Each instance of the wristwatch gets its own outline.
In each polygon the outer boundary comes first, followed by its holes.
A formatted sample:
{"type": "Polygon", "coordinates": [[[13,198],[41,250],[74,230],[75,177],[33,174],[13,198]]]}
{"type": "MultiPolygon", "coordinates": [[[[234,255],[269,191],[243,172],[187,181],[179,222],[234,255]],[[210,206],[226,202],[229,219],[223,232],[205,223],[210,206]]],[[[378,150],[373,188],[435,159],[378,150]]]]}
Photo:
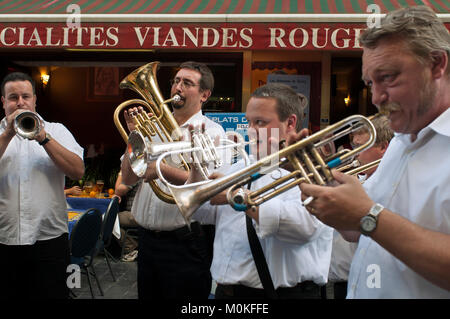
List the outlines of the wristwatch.
{"type": "Polygon", "coordinates": [[[376,229],[377,225],[378,216],[380,213],[384,208],[381,204],[375,203],[370,209],[367,215],[361,218],[360,223],[360,230],[363,235],[368,236],[376,229]]]}
{"type": "Polygon", "coordinates": [[[43,146],[47,143],[52,139],[51,135],[48,133],[46,133],[46,135],[44,139],[45,140],[42,140],[41,142],[37,142],[39,143],[39,145],[43,146]]]}

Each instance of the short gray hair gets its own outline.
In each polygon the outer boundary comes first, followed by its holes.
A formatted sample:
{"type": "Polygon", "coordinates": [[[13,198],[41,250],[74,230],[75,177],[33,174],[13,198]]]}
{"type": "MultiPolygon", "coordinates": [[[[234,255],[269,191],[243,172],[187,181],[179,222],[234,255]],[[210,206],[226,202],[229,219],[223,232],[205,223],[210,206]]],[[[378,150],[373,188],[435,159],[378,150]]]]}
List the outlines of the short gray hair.
{"type": "MultiPolygon", "coordinates": [[[[375,48],[381,39],[388,38],[393,38],[398,39],[407,44],[409,49],[413,52],[421,63],[425,63],[433,59],[431,53],[438,51],[444,52],[450,57],[450,33],[434,12],[433,10],[426,6],[417,6],[413,7],[409,7],[396,10],[389,13],[382,19],[380,27],[367,28],[361,35],[359,40],[362,46],[371,49],[375,48]]],[[[450,62],[446,71],[447,76],[450,76],[450,62]]]]}

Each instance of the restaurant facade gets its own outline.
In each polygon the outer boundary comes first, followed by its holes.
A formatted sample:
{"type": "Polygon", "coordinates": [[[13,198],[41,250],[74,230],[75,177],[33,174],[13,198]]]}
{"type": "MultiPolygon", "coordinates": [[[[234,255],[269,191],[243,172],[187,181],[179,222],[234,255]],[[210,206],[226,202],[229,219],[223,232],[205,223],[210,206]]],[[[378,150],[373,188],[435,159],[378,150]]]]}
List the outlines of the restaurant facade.
{"type": "Polygon", "coordinates": [[[157,77],[162,94],[168,98],[170,78],[175,74],[178,63],[188,60],[205,62],[211,67],[215,76],[215,89],[204,110],[210,112],[244,112],[252,90],[270,81],[280,81],[296,85],[308,100],[307,125],[314,131],[351,114],[370,114],[376,111],[370,102],[370,95],[361,80],[361,47],[358,41],[359,34],[367,27],[375,27],[382,15],[397,8],[421,4],[431,6],[450,30],[450,6],[447,0],[420,1],[400,0],[385,1],[341,0],[314,1],[236,0],[214,1],[193,0],[149,1],[126,0],[122,1],[3,1],[0,5],[0,55],[2,59],[0,73],[2,77],[15,69],[31,73],[39,84],[37,109],[46,120],[63,122],[87,151],[92,144],[96,153],[105,149],[118,148],[123,150],[124,144],[113,123],[112,116],[117,105],[130,98],[136,98],[136,92],[119,89],[119,82],[134,69],[151,61],[161,61],[157,77]]]}

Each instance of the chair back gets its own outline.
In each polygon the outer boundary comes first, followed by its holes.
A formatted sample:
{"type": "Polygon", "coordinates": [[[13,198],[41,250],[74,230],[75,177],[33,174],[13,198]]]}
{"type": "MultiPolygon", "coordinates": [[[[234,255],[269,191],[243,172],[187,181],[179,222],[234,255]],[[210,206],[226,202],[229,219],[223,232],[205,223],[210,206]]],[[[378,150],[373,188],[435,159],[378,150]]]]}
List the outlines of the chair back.
{"type": "Polygon", "coordinates": [[[75,258],[83,258],[91,253],[95,247],[100,235],[102,224],[102,215],[100,211],[92,207],[82,214],[74,226],[70,237],[69,244],[70,248],[71,256],[75,258]]]}
{"type": "Polygon", "coordinates": [[[119,212],[119,201],[118,197],[114,197],[111,201],[104,216],[102,225],[101,234],[101,238],[104,244],[106,245],[109,241],[111,237],[114,226],[116,219],[117,216],[119,212]]]}

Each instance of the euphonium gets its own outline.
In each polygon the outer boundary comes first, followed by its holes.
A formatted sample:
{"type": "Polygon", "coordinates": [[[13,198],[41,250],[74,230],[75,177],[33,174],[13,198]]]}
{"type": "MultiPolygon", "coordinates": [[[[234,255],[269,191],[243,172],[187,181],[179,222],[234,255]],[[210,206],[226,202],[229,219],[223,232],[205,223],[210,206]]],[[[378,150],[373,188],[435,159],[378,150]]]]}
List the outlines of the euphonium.
{"type": "MultiPolygon", "coordinates": [[[[182,136],[181,131],[167,104],[174,100],[181,98],[177,95],[170,99],[164,100],[159,88],[156,77],[157,70],[160,62],[151,62],[135,70],[124,78],[119,85],[121,89],[129,88],[141,95],[144,99],[134,99],[128,100],[120,104],[116,109],[114,113],[114,122],[122,137],[128,146],[131,165],[136,175],[142,177],[147,167],[147,161],[144,153],[145,151],[146,140],[153,141],[157,135],[162,142],[171,142],[179,140],[182,136]],[[132,115],[135,126],[135,131],[131,133],[129,138],[120,121],[119,116],[122,110],[134,104],[145,106],[153,116],[148,116],[147,112],[143,112],[136,115],[132,115]]],[[[155,194],[162,200],[168,203],[175,203],[173,197],[161,189],[155,181],[151,181],[150,184],[155,194]]],[[[183,165],[185,169],[189,169],[188,165],[182,160],[183,165]]]]}
{"type": "MultiPolygon", "coordinates": [[[[169,184],[164,180],[159,168],[160,163],[167,154],[160,155],[156,164],[158,175],[168,186],[185,220],[189,223],[191,216],[199,206],[219,193],[228,189],[227,198],[231,206],[237,210],[245,210],[252,206],[257,206],[270,199],[304,182],[325,185],[333,181],[331,169],[343,167],[359,153],[369,148],[374,144],[376,137],[376,130],[369,119],[360,115],[352,115],[310,136],[284,148],[238,171],[214,180],[204,181],[181,186],[169,184]],[[353,150],[345,150],[324,158],[320,153],[319,149],[324,145],[334,141],[359,129],[363,124],[367,126],[370,137],[368,141],[353,150]],[[249,183],[280,167],[284,167],[291,166],[290,173],[257,190],[253,190],[244,196],[243,192],[235,191],[249,183]]],[[[359,170],[353,169],[351,174],[357,174],[359,170]]]]}
{"type": "Polygon", "coordinates": [[[14,127],[16,134],[24,138],[33,139],[41,131],[44,126],[44,123],[41,117],[37,113],[30,111],[24,111],[16,116],[14,120],[14,127]]]}

